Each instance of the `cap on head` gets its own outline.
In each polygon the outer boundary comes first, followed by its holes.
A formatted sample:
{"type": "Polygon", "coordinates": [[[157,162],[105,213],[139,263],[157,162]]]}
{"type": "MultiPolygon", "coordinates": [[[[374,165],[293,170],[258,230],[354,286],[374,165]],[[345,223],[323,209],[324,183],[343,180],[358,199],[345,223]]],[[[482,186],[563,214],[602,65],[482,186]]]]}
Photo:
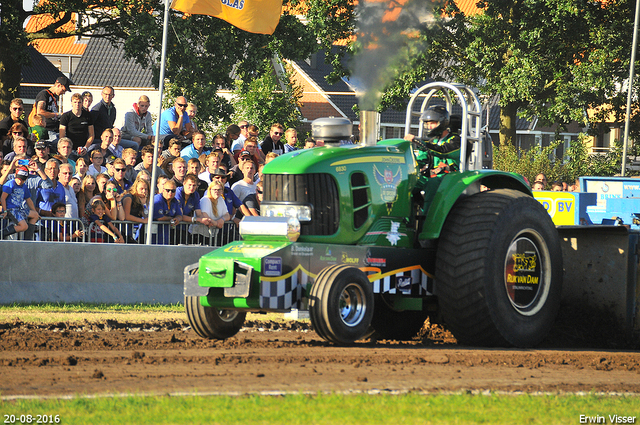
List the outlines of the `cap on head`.
{"type": "Polygon", "coordinates": [[[242,150],[240,154],[240,157],[251,157],[251,153],[249,151],[243,150],[242,150]]]}
{"type": "Polygon", "coordinates": [[[35,149],[45,149],[47,146],[45,142],[41,141],[40,141],[35,144],[35,149]]]}
{"type": "Polygon", "coordinates": [[[56,83],[58,83],[64,86],[67,92],[71,92],[70,86],[71,82],[69,80],[66,76],[61,76],[57,78],[56,83]]]}
{"type": "Polygon", "coordinates": [[[22,166],[17,168],[15,173],[15,177],[19,177],[25,179],[29,176],[29,172],[27,168],[22,166]]]}
{"type": "Polygon", "coordinates": [[[225,169],[219,168],[214,171],[216,172],[210,173],[211,177],[216,176],[227,177],[227,175],[224,170],[225,169]]]}

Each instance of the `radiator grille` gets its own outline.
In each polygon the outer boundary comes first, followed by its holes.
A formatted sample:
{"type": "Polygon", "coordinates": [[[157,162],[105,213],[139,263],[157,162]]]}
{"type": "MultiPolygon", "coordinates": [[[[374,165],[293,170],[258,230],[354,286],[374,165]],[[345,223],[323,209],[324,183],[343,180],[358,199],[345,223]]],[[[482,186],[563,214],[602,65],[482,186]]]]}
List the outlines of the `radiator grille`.
{"type": "Polygon", "coordinates": [[[263,202],[288,202],[312,205],[313,211],[311,223],[301,223],[301,235],[334,235],[338,229],[340,216],[339,205],[339,195],[336,183],[331,175],[322,173],[314,174],[291,175],[281,174],[263,174],[264,198],[263,202]]]}

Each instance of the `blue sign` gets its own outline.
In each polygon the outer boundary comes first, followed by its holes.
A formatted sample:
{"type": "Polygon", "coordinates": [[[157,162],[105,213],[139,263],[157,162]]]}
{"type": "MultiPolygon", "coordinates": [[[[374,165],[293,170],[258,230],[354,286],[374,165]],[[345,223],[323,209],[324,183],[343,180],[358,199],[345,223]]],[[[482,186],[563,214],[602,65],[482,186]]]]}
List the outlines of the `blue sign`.
{"type": "Polygon", "coordinates": [[[282,257],[265,257],[263,261],[263,275],[266,276],[276,277],[282,275],[282,257]]]}

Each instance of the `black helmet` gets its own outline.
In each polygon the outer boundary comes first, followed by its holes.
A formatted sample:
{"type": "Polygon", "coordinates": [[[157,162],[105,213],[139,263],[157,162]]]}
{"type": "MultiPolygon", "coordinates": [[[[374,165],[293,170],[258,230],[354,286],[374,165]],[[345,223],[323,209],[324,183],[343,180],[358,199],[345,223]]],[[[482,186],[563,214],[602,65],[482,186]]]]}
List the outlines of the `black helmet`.
{"type": "Polygon", "coordinates": [[[440,136],[449,126],[450,121],[450,117],[449,113],[445,107],[440,105],[436,105],[428,108],[424,111],[420,117],[420,120],[423,124],[428,121],[438,121],[438,126],[431,130],[429,130],[427,136],[432,137],[440,136]]]}

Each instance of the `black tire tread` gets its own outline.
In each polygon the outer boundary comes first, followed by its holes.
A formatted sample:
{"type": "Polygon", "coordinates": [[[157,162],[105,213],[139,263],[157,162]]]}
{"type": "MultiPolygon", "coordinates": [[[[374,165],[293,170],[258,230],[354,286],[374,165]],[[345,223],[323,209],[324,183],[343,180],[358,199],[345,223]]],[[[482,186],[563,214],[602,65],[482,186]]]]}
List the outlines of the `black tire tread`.
{"type": "MultiPolygon", "coordinates": [[[[320,337],[328,341],[340,344],[348,344],[356,340],[349,340],[342,334],[342,330],[333,328],[331,322],[334,317],[335,312],[331,311],[337,307],[330,303],[334,281],[343,273],[354,267],[342,264],[325,267],[317,276],[310,292],[309,301],[309,309],[310,317],[313,328],[320,337]]],[[[367,287],[370,294],[368,303],[369,313],[369,319],[365,321],[365,325],[361,337],[365,335],[370,323],[371,317],[373,314],[373,293],[367,279],[367,287]]]]}
{"type": "Polygon", "coordinates": [[[216,308],[202,306],[198,296],[184,296],[184,303],[188,320],[194,332],[201,337],[209,339],[217,339],[221,340],[229,338],[237,334],[242,327],[246,317],[246,312],[238,312],[238,316],[230,323],[225,323],[220,327],[220,319],[216,308]]]}
{"type": "MultiPolygon", "coordinates": [[[[548,219],[548,214],[538,202],[526,194],[513,190],[503,189],[481,193],[459,200],[447,218],[440,237],[437,256],[436,284],[441,308],[446,324],[462,344],[489,346],[509,346],[515,342],[506,340],[494,323],[483,289],[485,274],[484,265],[493,254],[487,248],[499,225],[498,221],[507,215],[515,204],[526,203],[527,208],[538,209],[537,214],[543,213],[548,219]]],[[[558,249],[553,251],[556,255],[559,248],[558,242],[558,249]]]]}

